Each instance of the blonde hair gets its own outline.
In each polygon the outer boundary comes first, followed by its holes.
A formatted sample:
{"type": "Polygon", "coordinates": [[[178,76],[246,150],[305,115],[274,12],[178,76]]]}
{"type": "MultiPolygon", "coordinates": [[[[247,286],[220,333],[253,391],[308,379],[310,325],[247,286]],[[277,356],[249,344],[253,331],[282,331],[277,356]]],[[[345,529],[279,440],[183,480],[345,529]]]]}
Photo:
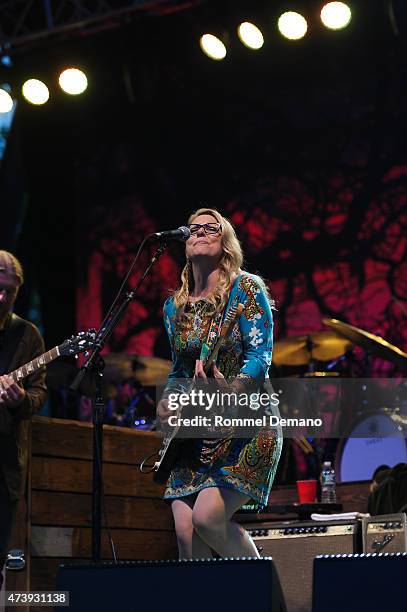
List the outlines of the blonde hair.
{"type": "Polygon", "coordinates": [[[24,283],[24,276],[22,266],[18,259],[14,255],[9,252],[4,250],[0,250],[0,271],[10,276],[14,276],[18,281],[20,286],[24,283]]]}
{"type": "MultiPolygon", "coordinates": [[[[218,264],[218,282],[212,295],[207,298],[210,305],[207,311],[208,314],[213,314],[222,310],[226,304],[229,296],[229,292],[234,281],[241,272],[241,266],[243,262],[243,255],[240,243],[233,227],[229,220],[222,216],[216,209],[204,208],[200,208],[189,216],[188,224],[192,223],[195,218],[205,214],[214,217],[221,227],[221,238],[222,254],[218,264]]],[[[188,300],[190,293],[194,285],[191,260],[187,260],[181,274],[181,287],[174,294],[174,303],[177,308],[184,308],[188,300]]],[[[188,314],[184,314],[188,319],[188,314]]]]}
{"type": "MultiPolygon", "coordinates": [[[[228,299],[230,290],[236,278],[241,272],[241,266],[243,262],[243,255],[241,246],[233,226],[229,220],[224,217],[215,208],[199,208],[188,218],[188,226],[195,219],[201,215],[210,215],[220,223],[222,254],[218,264],[219,275],[215,290],[207,299],[212,306],[208,310],[208,314],[213,314],[222,310],[228,299]]],[[[194,286],[194,278],[192,272],[192,263],[188,259],[181,273],[181,287],[174,294],[174,303],[177,308],[185,307],[189,297],[190,293],[194,286]]]]}
{"type": "MultiPolygon", "coordinates": [[[[212,315],[222,310],[228,301],[230,290],[237,276],[245,273],[252,277],[252,275],[241,268],[243,261],[243,252],[232,223],[215,209],[207,208],[200,208],[189,216],[188,225],[197,217],[204,214],[213,216],[221,226],[221,237],[222,255],[218,264],[218,282],[212,295],[205,299],[211,304],[206,311],[206,315],[212,315]]],[[[187,323],[188,319],[192,318],[194,314],[188,314],[184,310],[194,285],[191,261],[188,259],[181,273],[181,286],[173,295],[175,305],[179,312],[178,320],[181,326],[187,323]]],[[[264,279],[256,274],[255,278],[268,299],[271,309],[275,310],[275,300],[271,297],[264,279]]]]}

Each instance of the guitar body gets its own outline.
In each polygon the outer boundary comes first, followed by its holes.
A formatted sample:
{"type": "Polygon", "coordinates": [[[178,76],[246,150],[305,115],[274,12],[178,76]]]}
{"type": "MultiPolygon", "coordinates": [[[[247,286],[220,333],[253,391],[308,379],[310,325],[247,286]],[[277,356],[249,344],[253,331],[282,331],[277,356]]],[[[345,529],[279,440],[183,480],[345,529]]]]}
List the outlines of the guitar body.
{"type": "MultiPolygon", "coordinates": [[[[145,457],[140,466],[140,472],[145,473],[154,472],[154,481],[160,483],[165,483],[181,452],[185,452],[186,443],[192,441],[184,438],[175,438],[180,428],[176,427],[171,433],[164,437],[161,449],[156,454],[145,457]],[[158,460],[156,461],[151,469],[145,469],[145,465],[152,456],[158,456],[158,460]]],[[[243,304],[238,304],[231,307],[224,321],[220,335],[211,352],[207,357],[204,364],[204,370],[207,375],[214,360],[215,361],[220,348],[225,341],[232,332],[234,325],[240,316],[243,310],[243,304]]],[[[194,380],[190,388],[190,392],[194,385],[194,380]]]]}
{"type": "Polygon", "coordinates": [[[178,458],[185,449],[188,440],[182,439],[178,439],[174,437],[169,443],[165,454],[160,462],[157,462],[157,466],[154,470],[153,481],[163,485],[169,477],[173,467],[176,463],[178,458]]]}

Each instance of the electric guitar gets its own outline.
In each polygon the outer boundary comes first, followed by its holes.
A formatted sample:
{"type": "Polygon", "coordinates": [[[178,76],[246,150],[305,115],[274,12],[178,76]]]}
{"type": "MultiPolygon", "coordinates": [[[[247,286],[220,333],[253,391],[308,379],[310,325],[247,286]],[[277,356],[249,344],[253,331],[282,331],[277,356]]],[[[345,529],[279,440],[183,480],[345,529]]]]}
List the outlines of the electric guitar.
{"type": "MultiPolygon", "coordinates": [[[[17,369],[5,375],[11,377],[14,382],[18,382],[29,376],[41,368],[45,366],[61,356],[74,356],[81,352],[92,348],[96,337],[96,330],[90,330],[86,332],[80,332],[76,335],[72,336],[61,344],[44,353],[17,369]]],[[[2,376],[0,376],[0,391],[2,387],[2,376]]]]}
{"type": "MultiPolygon", "coordinates": [[[[144,458],[139,468],[142,473],[149,473],[154,472],[154,482],[163,483],[168,479],[172,468],[180,451],[180,448],[185,439],[175,439],[181,425],[177,425],[163,439],[162,445],[159,451],[144,458]],[[153,457],[159,457],[152,467],[144,468],[145,464],[153,457]]],[[[221,347],[232,332],[234,326],[241,314],[243,309],[243,305],[239,303],[230,307],[224,321],[218,338],[212,350],[207,355],[203,364],[203,371],[208,375],[210,369],[216,358],[221,347]]],[[[190,393],[196,383],[194,378],[187,392],[190,393]]]]}

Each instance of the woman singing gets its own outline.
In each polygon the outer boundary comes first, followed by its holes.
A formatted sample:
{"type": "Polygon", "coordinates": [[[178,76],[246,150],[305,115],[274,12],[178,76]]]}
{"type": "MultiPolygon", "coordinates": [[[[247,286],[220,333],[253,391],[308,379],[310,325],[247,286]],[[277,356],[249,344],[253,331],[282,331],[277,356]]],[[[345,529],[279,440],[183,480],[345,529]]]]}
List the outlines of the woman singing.
{"type": "MultiPolygon", "coordinates": [[[[218,329],[224,315],[231,303],[237,301],[245,306],[232,335],[220,351],[216,366],[212,367],[211,374],[222,388],[228,384],[232,391],[240,392],[259,387],[267,377],[272,355],[272,314],[267,290],[261,278],[240,270],[243,260],[241,248],[231,223],[214,209],[199,209],[189,219],[190,237],[186,243],[186,263],[181,276],[181,286],[164,304],[164,319],[171,345],[173,364],[166,389],[157,409],[158,417],[165,422],[171,413],[166,396],[176,380],[195,377],[205,379],[201,349],[208,336],[218,329]]],[[[251,438],[195,439],[173,468],[167,482],[164,498],[170,501],[174,518],[180,558],[200,558],[212,556],[211,549],[223,557],[259,557],[258,552],[249,534],[239,525],[231,520],[234,513],[251,499],[261,506],[266,504],[281,452],[282,440],[281,429],[264,429],[251,438]]]]}

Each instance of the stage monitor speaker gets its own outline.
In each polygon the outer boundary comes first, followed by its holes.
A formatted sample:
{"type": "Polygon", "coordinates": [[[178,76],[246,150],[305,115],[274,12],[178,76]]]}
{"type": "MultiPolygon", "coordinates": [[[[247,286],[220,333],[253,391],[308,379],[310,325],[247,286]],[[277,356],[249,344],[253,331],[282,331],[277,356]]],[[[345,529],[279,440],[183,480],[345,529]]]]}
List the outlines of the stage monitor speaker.
{"type": "Polygon", "coordinates": [[[317,557],[314,562],[313,597],[312,612],[407,612],[406,582],[407,570],[407,553],[382,553],[374,554],[323,556],[317,557]]]}
{"type": "Polygon", "coordinates": [[[272,559],[240,558],[219,559],[150,561],[138,561],[115,564],[111,563],[102,563],[83,565],[60,565],[57,577],[57,590],[70,592],[69,612],[87,612],[94,610],[101,612],[161,612],[173,610],[180,612],[202,612],[228,610],[235,612],[246,612],[251,609],[260,612],[286,612],[272,559]]]}
{"type": "Polygon", "coordinates": [[[361,551],[360,530],[360,523],[356,521],[311,521],[292,524],[259,523],[244,525],[253,538],[261,555],[272,556],[280,581],[288,612],[309,612],[312,604],[312,575],[314,558],[319,554],[352,553],[361,551]]]}
{"type": "Polygon", "coordinates": [[[377,553],[386,552],[390,553],[397,552],[407,552],[407,525],[405,512],[400,514],[382,515],[366,517],[362,520],[363,553],[377,553]]]}

